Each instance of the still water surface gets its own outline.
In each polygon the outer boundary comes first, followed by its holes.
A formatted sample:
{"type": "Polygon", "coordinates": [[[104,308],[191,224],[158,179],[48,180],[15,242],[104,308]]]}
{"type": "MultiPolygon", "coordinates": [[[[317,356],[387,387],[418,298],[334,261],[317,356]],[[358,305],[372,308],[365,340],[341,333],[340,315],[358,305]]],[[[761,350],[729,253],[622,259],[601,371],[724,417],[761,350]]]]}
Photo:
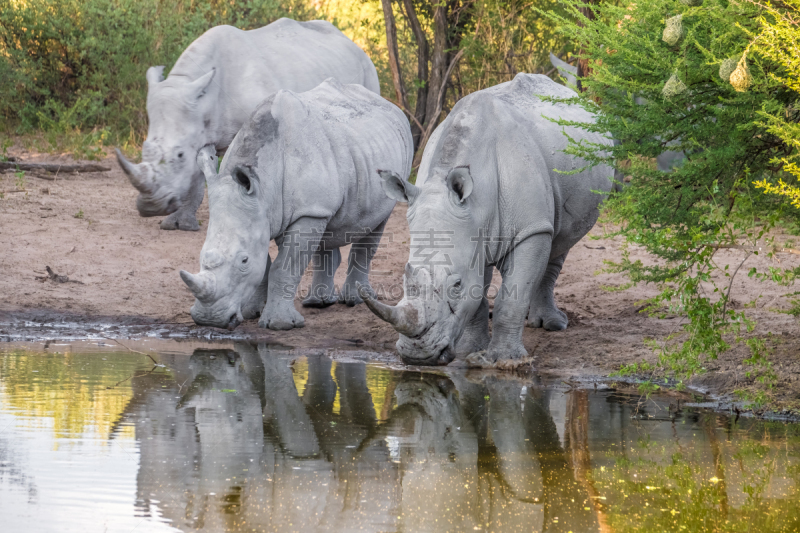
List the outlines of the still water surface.
{"type": "Polygon", "coordinates": [[[0,345],[0,531],[45,532],[276,531],[726,531],[800,532],[800,426],[732,418],[702,411],[671,409],[668,401],[654,400],[638,406],[635,398],[611,392],[542,386],[534,379],[452,371],[433,373],[398,371],[359,362],[334,362],[322,355],[298,357],[283,349],[241,343],[229,348],[151,353],[163,367],[141,354],[51,345],[45,351],[0,345]]]}

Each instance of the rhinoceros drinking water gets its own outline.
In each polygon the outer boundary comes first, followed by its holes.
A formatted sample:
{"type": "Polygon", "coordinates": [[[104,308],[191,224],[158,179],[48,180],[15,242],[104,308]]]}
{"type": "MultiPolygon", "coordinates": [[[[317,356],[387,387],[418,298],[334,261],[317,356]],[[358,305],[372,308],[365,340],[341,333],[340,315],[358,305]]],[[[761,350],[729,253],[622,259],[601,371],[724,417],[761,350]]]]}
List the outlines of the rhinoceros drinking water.
{"type": "Polygon", "coordinates": [[[208,181],[210,218],[206,240],[201,253],[201,271],[197,276],[181,270],[181,276],[197,298],[190,312],[198,324],[233,328],[244,319],[260,315],[259,326],[271,329],[287,329],[304,326],[304,318],[294,307],[294,297],[309,260],[314,255],[315,271],[310,295],[303,303],[307,306],[325,306],[335,301],[333,276],[340,261],[339,247],[352,243],[347,278],[341,290],[341,301],[350,305],[360,303],[356,284],[367,284],[369,266],[395,202],[384,194],[376,168],[390,169],[400,182],[405,182],[410,172],[413,153],[410,125],[400,109],[360,85],[343,85],[331,78],[312,90],[300,94],[283,90],[267,98],[237,134],[216,173],[216,158],[212,147],[203,148],[196,157],[208,181]],[[280,252],[271,264],[268,252],[270,240],[275,239],[280,252]]]}
{"type": "Polygon", "coordinates": [[[427,143],[415,186],[388,171],[382,174],[389,197],[409,203],[407,216],[411,234],[410,253],[404,276],[405,297],[395,308],[378,302],[366,287],[358,290],[372,311],[393,325],[400,334],[397,349],[406,364],[432,365],[449,363],[458,354],[468,354],[477,364],[492,364],[500,359],[519,359],[528,355],[521,338],[527,315],[529,325],[550,330],[566,329],[568,317],[555,305],[553,289],[568,252],[594,225],[603,196],[593,191],[611,191],[613,169],[600,165],[569,176],[556,171],[582,170],[585,163],[563,152],[568,142],[563,130],[574,139],[608,145],[612,142],[601,135],[555,124],[546,117],[590,123],[594,118],[580,107],[542,101],[537,95],[572,97],[576,93],[541,75],[518,74],[514,80],[472,94],[460,100],[427,143]],[[504,280],[495,300],[491,341],[488,332],[489,308],[486,292],[496,265],[504,280]]]}
{"type": "Polygon", "coordinates": [[[205,195],[203,175],[196,163],[195,156],[201,147],[211,144],[219,151],[224,150],[258,105],[269,95],[281,89],[300,92],[312,89],[329,77],[336,77],[340,82],[359,84],[379,95],[379,82],[374,65],[361,49],[327,21],[298,22],[288,19],[281,19],[261,29],[243,31],[230,26],[218,26],[206,32],[184,51],[164,81],[162,73],[164,67],[150,67],[146,76],[148,83],[147,110],[149,122],[147,138],[143,145],[141,164],[132,164],[117,150],[119,163],[140,195],[136,201],[140,216],[170,215],[161,223],[162,229],[199,230],[195,214],[205,195]]]}

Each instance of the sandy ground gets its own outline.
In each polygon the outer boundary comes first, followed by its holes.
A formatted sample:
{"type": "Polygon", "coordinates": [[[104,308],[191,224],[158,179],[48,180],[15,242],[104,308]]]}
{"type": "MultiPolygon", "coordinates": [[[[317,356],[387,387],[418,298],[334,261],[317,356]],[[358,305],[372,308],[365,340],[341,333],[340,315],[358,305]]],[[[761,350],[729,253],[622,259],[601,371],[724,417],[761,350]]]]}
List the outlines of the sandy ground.
{"type": "MultiPolygon", "coordinates": [[[[208,217],[206,201],[197,215],[203,223],[200,232],[160,231],[161,218],[140,218],[135,208],[136,193],[112,157],[102,164],[112,169],[108,172],[62,175],[50,180],[26,174],[25,192],[17,192],[17,178],[12,173],[0,174],[0,259],[0,338],[34,323],[40,332],[57,323],[143,325],[193,336],[223,336],[228,332],[193,326],[189,312],[194,298],[178,276],[179,270],[199,271],[199,253],[204,241],[208,217]],[[36,279],[46,275],[45,266],[71,280],[65,283],[36,279]]],[[[619,259],[621,239],[586,239],[571,250],[556,290],[557,301],[570,317],[570,327],[563,333],[526,328],[524,342],[540,370],[575,378],[607,375],[623,364],[656,358],[643,339],[662,337],[677,329],[679,318],[659,320],[640,314],[641,300],[656,293],[654,287],[640,286],[612,293],[602,287],[624,284],[623,275],[597,273],[604,261],[619,259]]],[[[300,308],[306,319],[306,328],[285,332],[261,331],[253,320],[236,329],[235,334],[305,348],[345,345],[385,352],[392,351],[397,336],[392,328],[372,315],[364,305],[353,308],[337,305],[320,310],[300,308]]],[[[796,318],[775,311],[787,305],[784,288],[754,281],[741,273],[734,282],[732,294],[738,308],[757,298],[750,315],[759,320],[758,333],[773,332],[773,360],[779,379],[777,398],[788,403],[800,401],[800,326],[796,318]]],[[[398,205],[390,218],[382,246],[373,264],[372,286],[400,287],[403,268],[408,255],[408,234],[404,205],[398,205]]],[[[718,360],[707,362],[708,373],[694,380],[696,386],[720,393],[749,385],[741,363],[745,350],[739,346],[718,360]]],[[[17,147],[9,152],[21,160],[75,163],[70,158],[30,153],[17,147]]],[[[719,251],[718,260],[735,268],[745,255],[742,251],[719,251]]],[[[768,258],[750,257],[741,272],[752,266],[766,266],[768,258]]],[[[798,256],[780,256],[784,266],[800,263],[798,256]]],[[[648,261],[646,254],[634,251],[632,257],[648,261]]],[[[343,283],[345,266],[337,274],[337,284],[343,283]]],[[[601,236],[604,230],[598,225],[590,235],[601,236]]],[[[311,279],[307,274],[302,284],[305,289],[311,279]]]]}

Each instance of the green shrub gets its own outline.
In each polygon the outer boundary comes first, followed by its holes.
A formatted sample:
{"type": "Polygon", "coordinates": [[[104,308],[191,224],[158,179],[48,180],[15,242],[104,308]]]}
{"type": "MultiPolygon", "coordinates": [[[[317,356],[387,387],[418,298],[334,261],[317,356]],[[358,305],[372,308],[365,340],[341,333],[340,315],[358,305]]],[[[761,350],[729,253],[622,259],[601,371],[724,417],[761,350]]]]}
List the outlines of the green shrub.
{"type": "Polygon", "coordinates": [[[0,0],[0,114],[8,132],[23,133],[41,130],[56,136],[95,129],[95,142],[120,142],[126,140],[138,145],[146,132],[147,120],[145,107],[146,89],[145,71],[152,65],[165,65],[167,73],[183,50],[206,30],[219,24],[231,24],[243,29],[251,29],[265,25],[282,16],[303,13],[301,8],[276,0],[251,0],[233,3],[216,0],[197,2],[188,0],[32,0],[25,2],[0,0]]]}
{"type": "MultiPolygon", "coordinates": [[[[604,146],[571,143],[570,151],[595,163],[606,162],[631,177],[630,184],[606,203],[606,210],[629,243],[641,246],[660,260],[654,265],[631,259],[627,252],[610,270],[628,273],[632,281],[656,284],[662,292],[650,300],[650,311],[656,315],[675,314],[681,316],[681,328],[658,344],[661,368],[681,380],[704,370],[705,362],[728,350],[731,340],[739,341],[755,327],[745,311],[731,309],[732,278],[743,273],[786,284],[797,278],[797,269],[770,268],[762,273],[742,266],[750,255],[775,253],[769,231],[778,223],[800,221],[797,210],[758,191],[752,182],[775,183],[780,179],[798,182],[775,164],[776,159],[797,154],[798,146],[764,125],[764,117],[782,117],[793,126],[799,121],[800,94],[790,86],[786,65],[752,45],[770,8],[755,3],[707,0],[699,7],[676,0],[657,0],[594,4],[579,0],[562,0],[571,17],[552,16],[567,37],[583,44],[592,73],[581,81],[586,91],[574,101],[598,115],[597,123],[581,125],[588,130],[611,134],[618,142],[610,151],[604,146]],[[668,172],[658,170],[654,159],[666,149],[687,153],[684,163],[668,172]],[[718,250],[740,250],[739,261],[729,268],[715,261],[718,250]],[[671,34],[664,41],[665,30],[680,17],[680,40],[671,34]],[[738,58],[732,71],[730,58],[738,58]],[[595,13],[590,20],[581,13],[595,13]]],[[[745,362],[758,366],[766,362],[765,346],[749,337],[746,342],[752,354],[745,362]]]]}

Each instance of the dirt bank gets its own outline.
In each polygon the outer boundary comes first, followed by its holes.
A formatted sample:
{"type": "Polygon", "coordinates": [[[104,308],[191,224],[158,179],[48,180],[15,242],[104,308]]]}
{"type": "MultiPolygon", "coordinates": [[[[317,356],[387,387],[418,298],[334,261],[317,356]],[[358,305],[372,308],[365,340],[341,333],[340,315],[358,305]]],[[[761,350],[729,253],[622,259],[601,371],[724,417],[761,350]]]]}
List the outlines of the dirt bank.
{"type": "MultiPolygon", "coordinates": [[[[160,231],[160,218],[140,218],[134,206],[136,193],[111,157],[101,163],[112,169],[107,172],[39,177],[26,173],[25,192],[16,192],[18,178],[10,173],[0,174],[0,251],[0,339],[52,336],[89,330],[98,331],[98,323],[118,328],[111,333],[219,337],[230,335],[226,331],[194,327],[188,311],[194,299],[177,274],[180,269],[196,271],[209,215],[206,202],[197,215],[203,224],[200,232],[160,231]],[[62,283],[49,278],[45,267],[70,280],[62,283]]],[[[536,357],[537,369],[575,377],[605,375],[626,363],[655,358],[642,340],[675,332],[678,318],[659,320],[638,314],[640,300],[656,293],[652,287],[639,286],[612,293],[603,287],[624,284],[624,276],[596,273],[606,261],[620,258],[620,239],[585,239],[572,249],[556,289],[557,301],[570,317],[570,326],[564,333],[525,329],[524,344],[536,357]]],[[[234,336],[267,340],[297,347],[352,345],[374,350],[392,351],[397,335],[388,325],[374,317],[363,305],[353,308],[336,305],[323,310],[301,309],[307,327],[285,333],[260,330],[252,320],[235,330],[234,336]]],[[[788,402],[800,400],[800,329],[796,318],[774,311],[787,303],[782,296],[787,291],[772,284],[761,284],[741,274],[732,285],[737,307],[758,299],[751,315],[760,321],[759,332],[773,331],[775,352],[772,358],[779,377],[779,399],[788,402]]],[[[384,286],[388,301],[397,295],[409,249],[404,205],[397,206],[388,224],[382,247],[374,262],[372,284],[384,286]]],[[[741,363],[744,350],[738,347],[719,360],[707,363],[708,373],[695,380],[695,384],[721,393],[748,385],[741,363]]],[[[71,159],[31,153],[17,147],[9,152],[21,160],[75,163],[71,159]]],[[[718,253],[719,263],[737,266],[744,254],[735,250],[718,253]]],[[[766,266],[768,259],[751,256],[745,266],[766,266]]],[[[800,258],[787,256],[783,266],[799,263],[800,258]]],[[[633,259],[649,260],[644,253],[633,251],[633,259]]],[[[345,267],[337,273],[337,283],[342,284],[345,267]]],[[[600,236],[603,228],[597,226],[591,235],[600,236]]],[[[301,289],[306,289],[310,280],[306,275],[301,289]]]]}

